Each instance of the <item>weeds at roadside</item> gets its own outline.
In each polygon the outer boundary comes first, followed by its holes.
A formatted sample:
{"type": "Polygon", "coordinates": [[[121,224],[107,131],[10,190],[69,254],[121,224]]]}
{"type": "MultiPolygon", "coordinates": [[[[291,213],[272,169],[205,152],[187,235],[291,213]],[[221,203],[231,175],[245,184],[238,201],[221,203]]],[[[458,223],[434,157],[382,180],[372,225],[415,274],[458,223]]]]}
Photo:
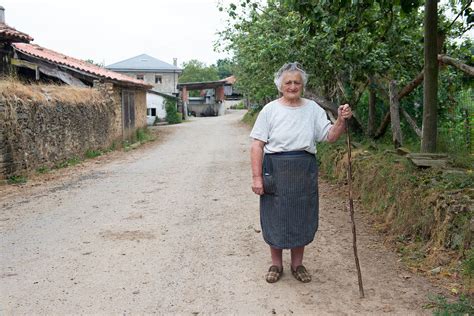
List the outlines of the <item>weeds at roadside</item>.
{"type": "Polygon", "coordinates": [[[448,302],[447,298],[440,295],[429,297],[430,303],[424,306],[424,308],[429,309],[433,309],[433,315],[438,316],[464,315],[474,315],[474,304],[473,300],[468,298],[467,296],[461,295],[457,301],[452,302],[448,302]]]}
{"type": "Polygon", "coordinates": [[[86,159],[90,159],[95,158],[102,155],[102,151],[98,150],[90,150],[90,149],[86,151],[85,156],[86,159]]]}
{"type": "Polygon", "coordinates": [[[38,168],[37,167],[36,172],[40,174],[44,174],[50,172],[51,170],[50,168],[43,166],[38,168]]]}
{"type": "Polygon", "coordinates": [[[7,179],[7,183],[10,184],[23,184],[27,182],[27,178],[24,176],[20,176],[21,175],[17,176],[12,176],[7,179]]]}
{"type": "Polygon", "coordinates": [[[150,133],[147,128],[138,128],[136,132],[136,138],[138,142],[143,143],[154,140],[153,136],[150,133]]]}
{"type": "Polygon", "coordinates": [[[81,161],[82,160],[77,157],[73,157],[68,159],[67,160],[60,163],[55,167],[58,169],[65,168],[70,166],[74,166],[80,163],[81,161]]]}

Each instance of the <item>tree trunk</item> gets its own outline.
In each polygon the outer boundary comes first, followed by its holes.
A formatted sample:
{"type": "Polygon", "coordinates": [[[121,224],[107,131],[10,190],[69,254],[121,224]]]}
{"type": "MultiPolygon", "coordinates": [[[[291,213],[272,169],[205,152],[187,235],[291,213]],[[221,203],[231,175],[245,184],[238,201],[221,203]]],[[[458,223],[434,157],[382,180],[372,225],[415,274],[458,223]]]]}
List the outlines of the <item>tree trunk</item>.
{"type": "Polygon", "coordinates": [[[436,151],[437,133],[437,103],[438,81],[438,67],[437,44],[437,22],[438,18],[437,11],[437,0],[426,0],[425,4],[424,33],[424,89],[423,112],[422,138],[421,143],[421,152],[425,152],[432,153],[436,151]]]}
{"type": "Polygon", "coordinates": [[[397,90],[396,81],[392,80],[389,85],[390,105],[391,126],[392,130],[392,137],[393,143],[395,148],[398,148],[402,146],[402,135],[400,125],[400,110],[397,90]]]}
{"type": "Polygon", "coordinates": [[[469,150],[467,151],[472,153],[471,132],[471,128],[469,120],[469,113],[467,108],[464,108],[462,111],[464,117],[464,121],[466,137],[466,148],[469,150]]]}
{"type": "Polygon", "coordinates": [[[371,86],[374,84],[372,78],[369,79],[370,82],[369,85],[369,90],[368,111],[368,126],[367,133],[369,137],[373,137],[375,134],[375,111],[376,97],[376,93],[373,87],[371,86]]]}

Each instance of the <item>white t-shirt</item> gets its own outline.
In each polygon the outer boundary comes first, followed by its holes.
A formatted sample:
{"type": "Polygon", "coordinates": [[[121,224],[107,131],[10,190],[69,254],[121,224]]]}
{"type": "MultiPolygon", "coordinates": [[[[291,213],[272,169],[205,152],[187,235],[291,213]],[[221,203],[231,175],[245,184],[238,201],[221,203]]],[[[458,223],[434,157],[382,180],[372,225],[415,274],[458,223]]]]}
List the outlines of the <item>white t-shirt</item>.
{"type": "Polygon", "coordinates": [[[266,143],[264,147],[264,153],[270,153],[293,151],[300,151],[304,150],[310,153],[316,153],[316,142],[326,141],[329,130],[332,126],[326,115],[325,111],[314,101],[302,98],[302,106],[294,107],[286,106],[278,100],[273,101],[264,106],[258,116],[250,135],[250,137],[260,140],[266,143]]]}

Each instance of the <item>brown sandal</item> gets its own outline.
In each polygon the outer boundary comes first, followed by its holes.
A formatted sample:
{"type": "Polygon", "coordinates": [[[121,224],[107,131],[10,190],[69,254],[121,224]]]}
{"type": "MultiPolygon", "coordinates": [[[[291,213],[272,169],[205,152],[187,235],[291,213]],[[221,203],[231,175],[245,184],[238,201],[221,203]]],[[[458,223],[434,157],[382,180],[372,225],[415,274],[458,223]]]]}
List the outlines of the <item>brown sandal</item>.
{"type": "Polygon", "coordinates": [[[302,265],[298,266],[296,269],[291,268],[292,273],[295,278],[301,282],[306,283],[310,282],[311,280],[311,276],[304,266],[302,265]]]}
{"type": "Polygon", "coordinates": [[[283,267],[280,267],[280,268],[274,265],[271,265],[265,277],[266,281],[269,283],[273,283],[277,282],[280,278],[283,272],[283,267]]]}

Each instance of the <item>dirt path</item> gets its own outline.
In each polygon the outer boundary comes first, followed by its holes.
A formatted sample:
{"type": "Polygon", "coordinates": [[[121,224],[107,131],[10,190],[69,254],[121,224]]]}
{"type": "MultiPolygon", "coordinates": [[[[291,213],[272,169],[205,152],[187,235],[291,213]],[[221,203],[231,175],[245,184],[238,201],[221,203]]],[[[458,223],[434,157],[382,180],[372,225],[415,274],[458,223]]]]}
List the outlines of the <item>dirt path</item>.
{"type": "Polygon", "coordinates": [[[278,283],[271,285],[264,282],[264,274],[270,263],[268,249],[261,237],[258,214],[258,198],[250,191],[249,147],[248,130],[238,122],[243,113],[237,111],[222,117],[197,119],[177,126],[159,127],[168,134],[165,141],[121,156],[107,163],[93,164],[68,177],[59,177],[41,185],[30,184],[14,193],[4,187],[0,201],[0,279],[1,299],[0,314],[76,314],[80,313],[135,314],[153,313],[192,314],[328,314],[335,315],[358,314],[431,314],[421,308],[427,299],[427,294],[439,292],[424,280],[401,269],[394,254],[387,251],[359,217],[359,251],[367,298],[360,301],[352,253],[349,217],[345,211],[345,201],[332,193],[336,188],[324,183],[320,183],[320,229],[315,240],[307,249],[305,264],[313,275],[313,282],[306,284],[298,283],[288,272],[289,255],[285,252],[285,274],[278,283]]]}

